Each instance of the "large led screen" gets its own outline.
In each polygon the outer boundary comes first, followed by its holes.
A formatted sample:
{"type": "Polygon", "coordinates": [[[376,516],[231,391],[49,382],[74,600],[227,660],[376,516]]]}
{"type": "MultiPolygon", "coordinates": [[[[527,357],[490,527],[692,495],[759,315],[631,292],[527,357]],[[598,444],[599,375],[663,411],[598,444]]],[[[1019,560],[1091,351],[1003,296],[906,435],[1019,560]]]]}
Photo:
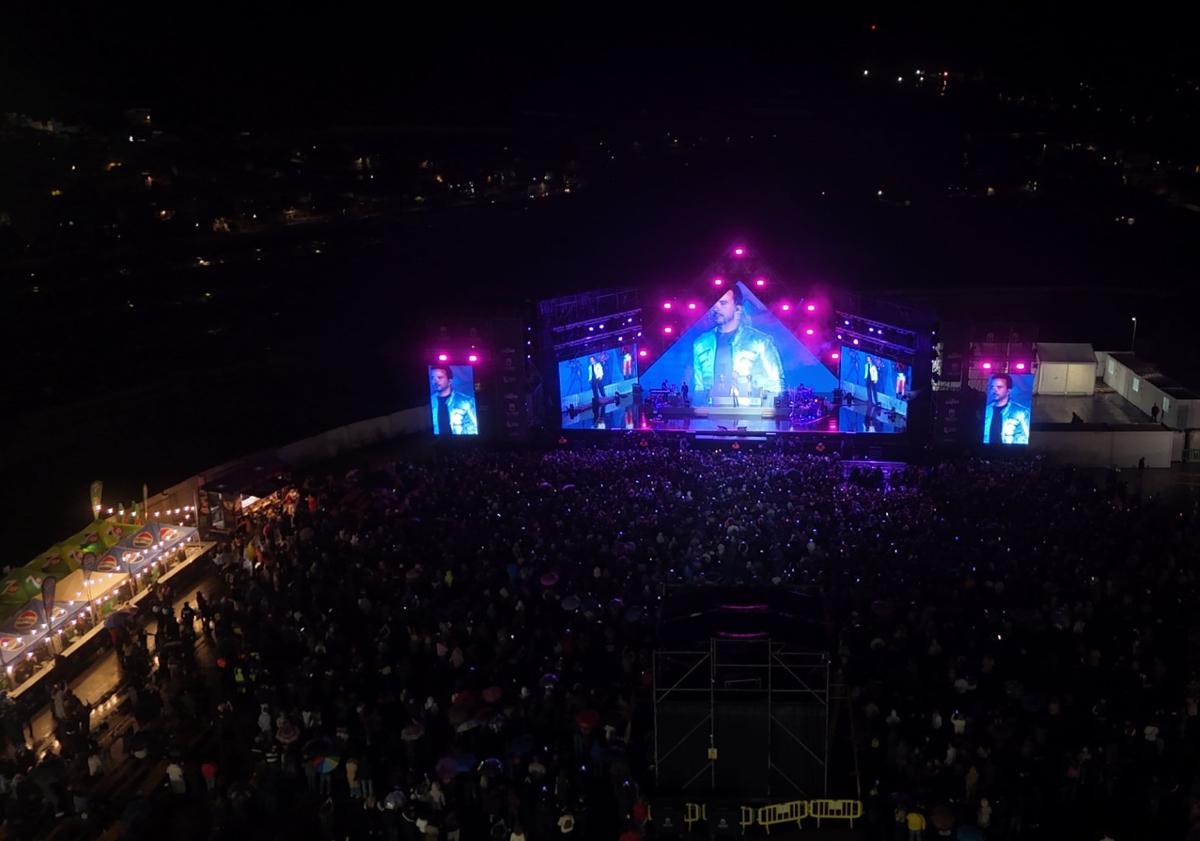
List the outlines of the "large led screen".
{"type": "Polygon", "coordinates": [[[676,389],[688,385],[692,406],[705,406],[732,401],[735,405],[771,406],[775,397],[788,390],[804,387],[818,394],[831,394],[838,380],[797,337],[757,299],[745,285],[739,282],[725,292],[658,357],[642,376],[643,388],[656,389],[663,383],[676,389]]]}
{"type": "Polygon", "coordinates": [[[982,442],[986,445],[1028,445],[1031,427],[1034,378],[1032,374],[1019,374],[997,373],[990,376],[988,380],[982,434],[982,442]]]}
{"type": "Polygon", "coordinates": [[[433,365],[428,370],[434,436],[461,435],[479,435],[472,365],[433,365]]]}
{"type": "Polygon", "coordinates": [[[906,417],[912,379],[912,367],[869,350],[843,345],[840,352],[840,386],[844,393],[869,407],[879,407],[886,411],[893,411],[898,415],[906,417]]]}
{"type": "Polygon", "coordinates": [[[618,393],[628,395],[638,380],[637,351],[636,343],[628,343],[601,350],[591,351],[587,354],[559,362],[558,369],[560,402],[564,412],[571,406],[578,408],[590,406],[595,397],[602,401],[618,393]]]}

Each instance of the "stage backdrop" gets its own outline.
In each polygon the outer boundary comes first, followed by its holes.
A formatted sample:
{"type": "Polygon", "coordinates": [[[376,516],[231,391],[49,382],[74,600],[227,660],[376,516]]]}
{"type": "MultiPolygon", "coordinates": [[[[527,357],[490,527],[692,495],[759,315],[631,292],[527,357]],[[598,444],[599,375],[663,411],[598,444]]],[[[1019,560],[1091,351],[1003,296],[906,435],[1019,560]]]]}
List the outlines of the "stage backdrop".
{"type": "Polygon", "coordinates": [[[711,388],[717,385],[713,360],[718,319],[725,316],[731,297],[741,294],[743,338],[733,352],[734,379],[739,382],[739,396],[748,397],[804,386],[819,394],[831,394],[838,384],[837,377],[740,281],[737,292],[726,290],[655,360],[642,376],[643,389],[659,388],[664,381],[676,388],[687,382],[693,406],[707,405],[711,388]]]}
{"type": "Polygon", "coordinates": [[[912,382],[912,370],[911,366],[860,348],[842,345],[840,356],[841,388],[859,402],[868,402],[868,392],[866,382],[868,360],[873,361],[877,373],[876,390],[877,403],[885,410],[893,410],[900,415],[907,416],[909,393],[912,382]]]}
{"type": "Polygon", "coordinates": [[[637,345],[631,342],[600,350],[595,350],[581,356],[558,362],[558,369],[560,403],[563,410],[570,404],[580,408],[590,406],[593,394],[588,370],[593,358],[601,365],[603,372],[601,383],[606,397],[610,397],[615,393],[629,395],[638,378],[637,345]]]}

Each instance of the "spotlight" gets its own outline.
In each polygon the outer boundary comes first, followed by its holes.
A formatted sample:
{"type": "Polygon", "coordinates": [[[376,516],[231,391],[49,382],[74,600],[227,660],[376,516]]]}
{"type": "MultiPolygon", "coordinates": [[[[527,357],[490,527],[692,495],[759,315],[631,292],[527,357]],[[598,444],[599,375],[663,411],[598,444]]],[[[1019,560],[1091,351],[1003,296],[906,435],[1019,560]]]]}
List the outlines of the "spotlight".
{"type": "Polygon", "coordinates": [[[719,277],[713,278],[713,284],[716,286],[723,286],[724,282],[723,278],[719,277]]]}
{"type": "Polygon", "coordinates": [[[808,312],[815,312],[816,308],[815,304],[809,303],[806,308],[808,312]]]}
{"type": "Polygon", "coordinates": [[[982,363],[982,368],[985,370],[991,370],[992,366],[991,362],[986,361],[982,363]]]}
{"type": "Polygon", "coordinates": [[[836,334],[836,336],[838,340],[842,340],[843,339],[843,335],[841,334],[836,334]]]}
{"type": "Polygon", "coordinates": [[[672,327],[668,325],[663,328],[663,332],[666,334],[671,334],[673,331],[673,327],[672,327]]]}
{"type": "Polygon", "coordinates": [[[740,257],[744,256],[745,252],[744,247],[738,246],[733,249],[733,253],[735,257],[740,257]]]}
{"type": "Polygon", "coordinates": [[[1026,366],[1024,362],[1017,362],[1015,368],[1020,371],[1024,371],[1026,366]]]}
{"type": "Polygon", "coordinates": [[[834,352],[831,354],[831,358],[836,361],[840,358],[840,354],[838,352],[834,352]]]}
{"type": "Polygon", "coordinates": [[[672,303],[669,301],[663,303],[662,308],[665,310],[670,310],[672,307],[672,303]]]}
{"type": "Polygon", "coordinates": [[[696,303],[692,302],[688,304],[688,309],[691,310],[695,310],[697,306],[696,303]]]}
{"type": "Polygon", "coordinates": [[[859,339],[855,338],[853,340],[853,344],[855,345],[859,345],[859,339]]]}
{"type": "Polygon", "coordinates": [[[850,325],[850,321],[848,319],[844,319],[843,324],[844,322],[844,326],[848,326],[850,325]]]}
{"type": "Polygon", "coordinates": [[[642,348],[639,352],[639,356],[643,358],[647,357],[648,355],[648,351],[642,348]]]}
{"type": "Polygon", "coordinates": [[[806,335],[810,336],[814,335],[814,331],[815,332],[813,328],[808,328],[804,331],[806,335]]]}
{"type": "Polygon", "coordinates": [[[760,288],[765,286],[766,281],[762,277],[755,280],[755,285],[760,288]]]}
{"type": "Polygon", "coordinates": [[[444,362],[448,361],[448,357],[447,354],[442,353],[444,354],[439,354],[437,358],[439,362],[444,362]]]}
{"type": "Polygon", "coordinates": [[[478,356],[475,354],[468,354],[468,361],[475,364],[478,360],[478,356]]]}
{"type": "Polygon", "coordinates": [[[781,309],[786,312],[791,310],[790,309],[790,305],[786,303],[782,305],[781,309]]]}

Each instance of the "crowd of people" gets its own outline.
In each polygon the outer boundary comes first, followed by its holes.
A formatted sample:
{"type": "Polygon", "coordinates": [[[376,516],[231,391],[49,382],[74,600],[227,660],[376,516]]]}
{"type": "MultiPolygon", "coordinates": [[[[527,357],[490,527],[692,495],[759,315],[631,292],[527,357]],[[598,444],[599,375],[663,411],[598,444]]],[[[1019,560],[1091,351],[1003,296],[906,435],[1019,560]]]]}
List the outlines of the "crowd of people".
{"type": "MultiPolygon", "coordinates": [[[[169,763],[162,797],[190,805],[196,837],[455,839],[641,838],[655,833],[651,686],[656,610],[671,588],[770,583],[805,590],[822,609],[835,677],[853,700],[866,835],[877,838],[1200,837],[1200,688],[1196,553],[1200,543],[1196,497],[1143,497],[1116,476],[1098,478],[1036,460],[961,460],[890,469],[850,467],[833,456],[647,448],[447,453],[434,460],[299,479],[290,494],[252,518],[218,556],[221,585],[204,604],[178,613],[161,597],[154,651],[134,632],[117,638],[137,715],[127,748],[169,763]]],[[[54,812],[88,808],[85,790],[13,780],[24,740],[5,728],[10,746],[0,796],[11,827],[22,803],[50,802],[54,812]]],[[[90,770],[90,734],[75,732],[49,760],[90,770]]],[[[830,797],[856,797],[855,780],[831,779],[830,797]]]]}

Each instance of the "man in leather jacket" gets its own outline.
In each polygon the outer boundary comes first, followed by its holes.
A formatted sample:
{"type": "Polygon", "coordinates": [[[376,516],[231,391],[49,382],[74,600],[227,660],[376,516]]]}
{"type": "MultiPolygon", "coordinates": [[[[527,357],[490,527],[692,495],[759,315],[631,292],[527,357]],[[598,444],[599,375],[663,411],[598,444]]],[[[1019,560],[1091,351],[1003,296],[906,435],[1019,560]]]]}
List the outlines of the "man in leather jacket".
{"type": "Polygon", "coordinates": [[[478,429],[474,397],[453,390],[453,373],[450,367],[442,365],[431,368],[432,386],[431,402],[433,417],[433,435],[478,435],[478,429]]]}
{"type": "Polygon", "coordinates": [[[750,326],[743,307],[744,298],[742,289],[736,284],[717,301],[712,310],[715,327],[695,338],[693,345],[693,392],[707,392],[710,398],[731,396],[736,391],[738,395],[769,399],[783,391],[783,379],[780,355],[771,336],[750,326]]]}

